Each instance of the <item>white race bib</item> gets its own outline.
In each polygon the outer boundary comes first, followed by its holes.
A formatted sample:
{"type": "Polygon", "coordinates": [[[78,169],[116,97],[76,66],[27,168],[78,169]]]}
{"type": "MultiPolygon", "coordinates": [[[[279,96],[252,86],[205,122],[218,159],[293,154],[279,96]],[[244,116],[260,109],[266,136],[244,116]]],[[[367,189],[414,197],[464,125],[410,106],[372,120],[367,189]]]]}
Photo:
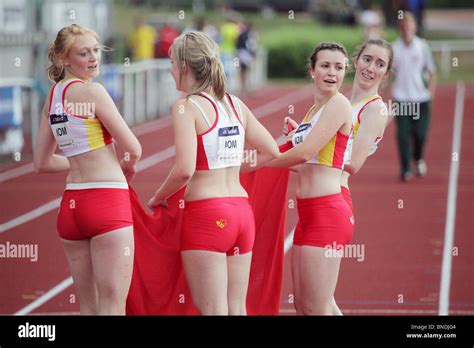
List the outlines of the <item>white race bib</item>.
{"type": "Polygon", "coordinates": [[[240,164],[242,159],[243,148],[243,144],[240,144],[240,134],[239,125],[224,127],[218,129],[218,159],[223,162],[227,164],[231,163],[234,164],[240,164]]]}
{"type": "Polygon", "coordinates": [[[55,138],[57,142],[60,149],[70,148],[74,146],[74,141],[67,123],[69,123],[68,116],[65,114],[58,115],[54,114],[55,115],[50,115],[50,124],[55,138]]]}

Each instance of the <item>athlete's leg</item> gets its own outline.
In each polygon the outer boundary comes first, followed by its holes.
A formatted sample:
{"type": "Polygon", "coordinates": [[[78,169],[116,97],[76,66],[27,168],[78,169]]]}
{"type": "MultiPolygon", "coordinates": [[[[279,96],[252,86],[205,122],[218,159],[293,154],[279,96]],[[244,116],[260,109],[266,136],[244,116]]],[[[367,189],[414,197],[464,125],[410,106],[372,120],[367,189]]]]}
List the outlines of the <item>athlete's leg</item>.
{"type": "Polygon", "coordinates": [[[419,119],[414,121],[414,158],[416,162],[423,159],[424,150],[424,146],[426,141],[431,117],[430,102],[420,103],[420,112],[419,119]]]}
{"type": "Polygon", "coordinates": [[[397,127],[397,139],[399,154],[401,169],[401,173],[402,179],[405,174],[410,173],[411,146],[410,137],[411,139],[411,117],[403,115],[397,115],[395,116],[397,127]]]}
{"type": "Polygon", "coordinates": [[[247,315],[246,305],[247,293],[249,281],[250,268],[252,256],[252,252],[247,253],[242,255],[233,255],[227,257],[228,287],[227,295],[228,307],[228,311],[229,315],[247,315]]]}
{"type": "Polygon", "coordinates": [[[292,274],[293,286],[294,304],[297,315],[302,315],[304,314],[302,306],[301,297],[300,270],[299,272],[300,266],[301,246],[297,245],[293,245],[291,252],[292,252],[291,261],[292,274]]]}
{"type": "Polygon", "coordinates": [[[187,282],[192,295],[194,304],[202,315],[228,315],[227,296],[227,283],[228,285],[226,253],[222,253],[200,250],[185,250],[181,252],[182,260],[187,282]]]}
{"type": "Polygon", "coordinates": [[[337,282],[341,258],[339,257],[331,257],[327,256],[327,248],[308,246],[301,246],[299,274],[300,278],[302,304],[304,315],[332,315],[332,301],[337,282]]]}
{"type": "Polygon", "coordinates": [[[98,306],[98,297],[96,283],[95,283],[90,250],[90,239],[76,240],[68,240],[60,238],[64,248],[68,261],[70,270],[77,293],[80,305],[80,311],[82,315],[93,315],[97,314],[98,306]]]}
{"type": "Polygon", "coordinates": [[[331,307],[332,315],[341,316],[343,315],[342,311],[340,309],[337,304],[335,299],[333,295],[331,307]]]}
{"type": "Polygon", "coordinates": [[[91,245],[92,262],[98,291],[99,314],[104,314],[125,315],[126,300],[130,286],[133,271],[134,249],[134,245],[133,226],[128,226],[91,238],[91,245]]]}

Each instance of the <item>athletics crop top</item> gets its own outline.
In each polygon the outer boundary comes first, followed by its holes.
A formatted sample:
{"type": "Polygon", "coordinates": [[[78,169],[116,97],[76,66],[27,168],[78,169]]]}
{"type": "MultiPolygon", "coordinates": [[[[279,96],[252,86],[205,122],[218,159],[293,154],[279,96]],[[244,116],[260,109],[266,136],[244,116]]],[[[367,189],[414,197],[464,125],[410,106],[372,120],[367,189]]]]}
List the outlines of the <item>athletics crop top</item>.
{"type": "MultiPolygon", "coordinates": [[[[53,134],[60,149],[66,157],[75,156],[104,147],[112,142],[112,137],[95,115],[90,117],[74,115],[71,111],[71,106],[64,105],[64,98],[67,88],[72,84],[78,82],[85,83],[77,78],[70,80],[62,80],[55,84],[50,95],[49,123],[51,127],[53,134]]],[[[74,103],[72,111],[77,107],[86,110],[90,109],[87,102],[82,103],[74,103]]]]}
{"type": "Polygon", "coordinates": [[[241,165],[242,161],[245,139],[245,129],[239,116],[243,114],[238,102],[237,105],[239,113],[237,113],[231,96],[227,93],[221,101],[203,93],[198,94],[210,101],[213,106],[216,113],[216,118],[213,125],[202,108],[192,97],[189,99],[198,109],[209,128],[206,132],[197,135],[197,151],[196,170],[207,170],[224,168],[241,165]],[[235,117],[229,114],[228,110],[231,110],[235,117]]]}
{"type": "MultiPolygon", "coordinates": [[[[381,97],[377,95],[372,96],[362,100],[353,104],[352,103],[353,112],[353,116],[352,120],[353,126],[353,131],[349,139],[346,152],[344,156],[344,164],[349,164],[352,153],[353,143],[356,136],[358,132],[358,128],[360,127],[360,116],[362,112],[368,104],[377,100],[383,102],[381,97]]],[[[379,137],[376,137],[373,143],[369,152],[368,156],[372,155],[376,152],[379,143],[382,139],[383,135],[379,137]]],[[[382,104],[386,112],[388,112],[385,105],[382,104]]]]}
{"type": "MultiPolygon", "coordinates": [[[[349,136],[338,131],[324,147],[320,151],[320,152],[308,161],[305,163],[312,164],[317,164],[331,167],[341,169],[343,168],[344,153],[345,153],[349,136]]],[[[302,122],[298,127],[292,137],[292,145],[297,146],[303,142],[319,119],[322,113],[324,106],[318,111],[310,121],[307,121],[308,117],[314,109],[316,105],[313,105],[306,114],[302,122]]]]}

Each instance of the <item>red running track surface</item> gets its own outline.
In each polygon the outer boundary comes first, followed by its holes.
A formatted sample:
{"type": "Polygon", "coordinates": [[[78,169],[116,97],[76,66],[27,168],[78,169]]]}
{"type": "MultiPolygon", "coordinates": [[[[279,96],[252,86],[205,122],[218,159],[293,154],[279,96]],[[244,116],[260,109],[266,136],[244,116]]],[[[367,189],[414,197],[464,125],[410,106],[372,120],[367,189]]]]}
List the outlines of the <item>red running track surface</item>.
{"type": "MultiPolygon", "coordinates": [[[[398,181],[399,172],[394,123],[388,126],[385,136],[377,153],[367,161],[362,170],[351,181],[356,227],[353,242],[363,254],[343,259],[335,298],[345,314],[387,314],[391,315],[420,314],[437,314],[438,310],[442,256],[446,216],[449,171],[452,157],[451,151],[455,96],[456,88],[452,86],[439,86],[433,106],[433,117],[426,150],[428,176],[403,184],[398,181]]],[[[13,314],[38,299],[51,294],[51,290],[70,276],[65,256],[57,236],[55,225],[57,210],[54,200],[59,198],[64,188],[65,174],[39,175],[28,173],[0,183],[0,224],[7,222],[53,201],[53,207],[38,216],[15,227],[0,233],[0,243],[38,245],[38,260],[11,258],[0,258],[0,277],[3,285],[0,289],[0,314],[13,314]]],[[[453,256],[450,304],[450,314],[474,314],[474,255],[468,252],[474,248],[472,233],[473,219],[469,203],[473,198],[474,143],[470,136],[474,130],[474,121],[466,115],[474,106],[474,85],[467,85],[466,90],[458,188],[454,246],[457,247],[457,256],[453,256]]],[[[300,120],[312,103],[311,91],[307,87],[267,87],[244,100],[276,139],[280,136],[284,117],[293,111],[295,119],[300,120]]],[[[173,136],[169,117],[134,128],[144,149],[143,159],[173,146],[173,136]]],[[[174,163],[171,157],[138,173],[133,184],[144,204],[164,179],[174,163]]],[[[27,314],[79,313],[79,306],[73,286],[66,285],[64,289],[27,314]]],[[[281,314],[293,314],[290,262],[291,247],[286,254],[281,310],[281,314]]],[[[296,224],[296,208],[288,208],[287,234],[296,224]]],[[[295,200],[295,176],[291,175],[288,199],[295,200]]],[[[13,168],[25,165],[31,156],[25,154],[23,162],[1,169],[0,175],[13,168]]]]}

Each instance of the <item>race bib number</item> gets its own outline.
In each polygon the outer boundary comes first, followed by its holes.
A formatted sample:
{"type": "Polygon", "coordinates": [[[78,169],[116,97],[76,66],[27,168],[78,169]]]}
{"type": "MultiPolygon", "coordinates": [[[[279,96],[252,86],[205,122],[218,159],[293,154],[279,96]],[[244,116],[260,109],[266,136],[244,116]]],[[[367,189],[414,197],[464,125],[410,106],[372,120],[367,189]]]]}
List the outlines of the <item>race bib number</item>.
{"type": "Polygon", "coordinates": [[[293,145],[296,146],[302,143],[304,143],[303,142],[310,127],[310,124],[308,123],[304,124],[301,124],[297,129],[293,137],[293,145]]]}
{"type": "Polygon", "coordinates": [[[240,134],[238,125],[234,126],[219,128],[218,133],[219,145],[218,152],[219,156],[219,160],[228,163],[230,162],[233,163],[241,160],[243,145],[239,142],[240,134]]]}
{"type": "Polygon", "coordinates": [[[68,125],[68,116],[64,114],[59,115],[53,114],[55,115],[50,115],[50,124],[55,138],[57,142],[60,149],[71,148],[74,144],[68,125]]]}

